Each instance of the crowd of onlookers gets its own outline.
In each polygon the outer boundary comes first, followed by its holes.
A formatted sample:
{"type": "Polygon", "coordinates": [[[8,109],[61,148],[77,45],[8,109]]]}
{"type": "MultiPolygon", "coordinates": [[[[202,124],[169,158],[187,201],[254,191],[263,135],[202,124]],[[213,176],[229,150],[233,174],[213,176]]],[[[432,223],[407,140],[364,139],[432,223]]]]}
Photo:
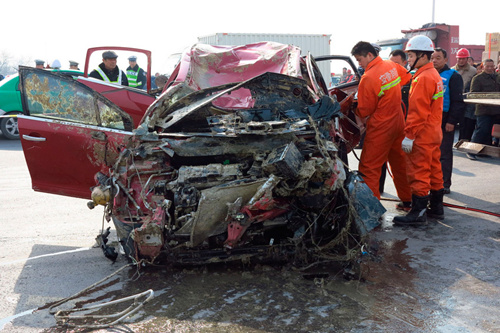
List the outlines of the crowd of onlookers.
{"type": "MultiPolygon", "coordinates": [[[[492,137],[492,128],[494,124],[500,124],[500,107],[498,106],[475,104],[468,104],[464,116],[463,120],[460,124],[460,134],[459,139],[463,139],[482,144],[498,146],[498,138],[492,137]]],[[[477,71],[468,82],[464,79],[464,92],[496,92],[500,93],[500,61],[495,65],[494,59],[486,59],[479,63],[475,63],[471,56],[468,61],[477,71]]],[[[469,159],[476,159],[476,155],[468,154],[469,159]]]]}
{"type": "MultiPolygon", "coordinates": [[[[136,73],[140,73],[140,77],[143,82],[139,81],[133,81],[136,82],[141,82],[141,84],[135,85],[129,85],[141,89],[146,89],[146,72],[140,68],[138,66],[136,62],[137,59],[134,55],[128,58],[129,63],[132,67],[127,68],[127,72],[123,74],[127,79],[127,86],[128,84],[128,79],[132,77],[133,80],[139,74],[132,73],[135,68],[136,73]]],[[[35,62],[35,68],[44,69],[49,69],[60,70],[62,66],[60,61],[56,59],[49,64],[47,61],[47,63],[43,60],[37,59],[33,62],[35,62]]],[[[154,90],[158,88],[157,81],[161,84],[165,84],[167,76],[157,73],[151,76],[151,89],[154,90]]],[[[75,70],[80,71],[79,64],[78,62],[69,59],[69,70],[75,70]]],[[[0,81],[6,77],[0,73],[0,81]]],[[[100,77],[97,79],[101,79],[100,77]]]]}

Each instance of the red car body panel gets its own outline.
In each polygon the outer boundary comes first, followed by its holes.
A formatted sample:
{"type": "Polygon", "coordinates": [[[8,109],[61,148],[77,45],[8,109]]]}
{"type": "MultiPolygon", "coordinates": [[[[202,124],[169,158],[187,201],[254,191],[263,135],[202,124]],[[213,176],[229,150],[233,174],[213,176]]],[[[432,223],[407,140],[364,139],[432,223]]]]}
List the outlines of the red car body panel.
{"type": "Polygon", "coordinates": [[[184,53],[179,64],[179,71],[177,75],[172,75],[169,82],[173,81],[173,85],[182,82],[186,83],[195,90],[203,89],[228,83],[241,82],[266,72],[278,73],[292,76],[301,77],[300,72],[300,49],[294,46],[267,42],[261,42],[237,47],[227,46],[197,45],[184,53]]]}
{"type": "MultiPolygon", "coordinates": [[[[183,54],[181,60],[164,88],[173,87],[181,83],[194,90],[199,90],[230,83],[242,82],[267,72],[278,73],[296,77],[302,77],[300,66],[301,62],[300,49],[294,46],[268,42],[262,42],[237,47],[227,46],[197,45],[183,54]]],[[[249,91],[240,90],[233,93],[229,96],[225,96],[217,100],[214,104],[221,107],[234,108],[248,108],[253,106],[249,91]]]]}
{"type": "Polygon", "coordinates": [[[127,145],[132,133],[81,124],[71,123],[54,120],[30,117],[21,114],[18,118],[22,145],[32,181],[32,186],[35,191],[64,195],[86,199],[90,199],[90,188],[95,185],[94,175],[98,172],[108,172],[109,168],[119,155],[121,148],[127,145]]]}

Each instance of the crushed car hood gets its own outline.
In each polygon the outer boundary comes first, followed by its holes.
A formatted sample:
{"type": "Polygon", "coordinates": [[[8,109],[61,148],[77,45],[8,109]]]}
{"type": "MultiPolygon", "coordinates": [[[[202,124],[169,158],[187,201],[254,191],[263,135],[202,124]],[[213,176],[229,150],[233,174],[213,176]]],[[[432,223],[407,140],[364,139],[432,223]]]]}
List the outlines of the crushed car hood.
{"type": "MultiPolygon", "coordinates": [[[[262,42],[238,47],[197,44],[184,53],[180,62],[172,74],[164,92],[156,102],[151,105],[147,112],[146,120],[150,128],[158,126],[164,129],[169,128],[181,118],[192,113],[196,110],[200,110],[209,103],[212,107],[219,108],[219,111],[260,107],[263,101],[257,101],[251,90],[257,88],[256,83],[262,87],[266,78],[260,77],[267,73],[282,74],[282,80],[289,80],[298,79],[290,85],[290,81],[281,86],[288,91],[282,91],[278,98],[285,97],[284,93],[292,93],[299,98],[305,99],[313,97],[308,92],[309,88],[305,80],[299,80],[304,77],[301,68],[304,61],[300,56],[300,49],[294,46],[270,42],[262,42]],[[297,85],[297,90],[293,89],[293,84],[297,85]]],[[[267,84],[275,87],[279,80],[276,75],[267,84]]],[[[169,130],[174,131],[177,126],[169,130]]]]}

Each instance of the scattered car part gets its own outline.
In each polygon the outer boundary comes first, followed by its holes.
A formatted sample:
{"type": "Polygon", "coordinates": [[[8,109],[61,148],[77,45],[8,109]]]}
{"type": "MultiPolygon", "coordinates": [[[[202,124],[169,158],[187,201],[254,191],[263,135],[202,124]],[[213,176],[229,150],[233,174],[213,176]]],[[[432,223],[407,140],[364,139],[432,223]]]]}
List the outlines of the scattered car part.
{"type": "Polygon", "coordinates": [[[152,289],[130,296],[113,301],[86,307],[57,311],[54,315],[56,321],[59,326],[78,328],[86,328],[93,329],[106,328],[117,324],[134,314],[143,307],[145,303],[146,303],[154,297],[154,293],[152,289]],[[129,307],[124,310],[114,314],[98,315],[87,314],[83,315],[72,315],[70,313],[97,310],[114,305],[126,302],[132,300],[134,301],[129,307]],[[86,324],[90,320],[97,320],[100,324],[86,324]],[[79,319],[83,323],[76,323],[79,319]],[[107,320],[110,322],[103,322],[107,320]]]}
{"type": "Polygon", "coordinates": [[[118,254],[115,249],[116,248],[107,245],[108,239],[108,237],[110,233],[110,227],[108,227],[105,232],[101,232],[96,238],[96,241],[98,245],[102,250],[106,258],[110,259],[113,262],[115,262],[118,256],[118,254]]]}
{"type": "Polygon", "coordinates": [[[100,287],[103,283],[123,270],[131,266],[131,264],[123,266],[118,270],[92,285],[79,292],[74,295],[53,303],[49,308],[49,313],[53,314],[59,326],[78,328],[87,328],[91,329],[106,328],[115,325],[135,313],[154,297],[154,292],[150,289],[140,293],[101,304],[64,310],[56,310],[54,309],[84,294],[89,293],[92,289],[100,287]],[[132,304],[127,308],[117,313],[97,315],[90,312],[117,304],[126,302],[132,300],[132,304]],[[76,312],[88,312],[87,314],[76,316],[70,314],[76,312]],[[98,323],[87,323],[91,320],[96,320],[98,323]]]}
{"type": "Polygon", "coordinates": [[[382,206],[380,202],[373,194],[363,181],[362,177],[357,173],[353,172],[348,177],[346,186],[357,213],[355,218],[356,226],[361,236],[365,236],[373,229],[380,225],[379,219],[387,210],[382,206]]]}

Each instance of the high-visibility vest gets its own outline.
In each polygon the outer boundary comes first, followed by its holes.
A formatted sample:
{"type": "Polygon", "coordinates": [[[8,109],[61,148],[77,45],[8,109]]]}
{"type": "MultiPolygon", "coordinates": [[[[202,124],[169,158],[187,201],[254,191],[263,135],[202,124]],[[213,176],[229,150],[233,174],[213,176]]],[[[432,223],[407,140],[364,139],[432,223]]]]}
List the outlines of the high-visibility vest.
{"type": "Polygon", "coordinates": [[[100,67],[99,66],[96,70],[100,75],[103,80],[104,81],[112,83],[116,83],[121,84],[122,82],[122,71],[118,69],[119,73],[118,77],[116,81],[111,81],[108,77],[100,67]]]}
{"type": "Polygon", "coordinates": [[[143,84],[140,81],[138,84],[137,80],[139,72],[141,69],[139,66],[136,72],[132,69],[127,70],[127,73],[126,73],[130,87],[136,87],[143,84]]]}

